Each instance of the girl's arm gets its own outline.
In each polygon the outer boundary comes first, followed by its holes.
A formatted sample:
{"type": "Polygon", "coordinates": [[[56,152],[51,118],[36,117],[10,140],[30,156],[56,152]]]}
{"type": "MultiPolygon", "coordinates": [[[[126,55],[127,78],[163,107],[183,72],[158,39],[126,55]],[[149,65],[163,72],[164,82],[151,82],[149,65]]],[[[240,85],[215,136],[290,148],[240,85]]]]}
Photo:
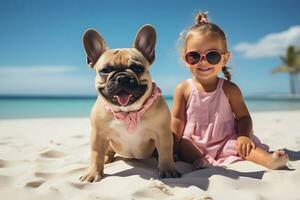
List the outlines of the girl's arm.
{"type": "Polygon", "coordinates": [[[242,93],[239,88],[238,86],[231,82],[226,82],[226,89],[228,96],[230,105],[234,115],[237,121],[238,128],[237,149],[240,156],[244,158],[248,155],[249,155],[252,148],[255,148],[255,144],[252,141],[253,130],[252,127],[252,120],[246,105],[244,101],[242,93]]]}
{"type": "Polygon", "coordinates": [[[252,138],[252,132],[253,134],[252,127],[252,120],[246,105],[244,101],[242,93],[239,88],[238,86],[231,82],[227,82],[227,87],[229,102],[234,115],[237,121],[238,127],[238,135],[241,136],[245,136],[251,138],[252,138]]]}
{"type": "Polygon", "coordinates": [[[176,88],[173,99],[173,104],[171,112],[172,117],[171,120],[171,129],[175,136],[176,141],[179,141],[182,137],[185,126],[186,120],[186,103],[185,92],[187,88],[185,83],[180,83],[176,88]]]}

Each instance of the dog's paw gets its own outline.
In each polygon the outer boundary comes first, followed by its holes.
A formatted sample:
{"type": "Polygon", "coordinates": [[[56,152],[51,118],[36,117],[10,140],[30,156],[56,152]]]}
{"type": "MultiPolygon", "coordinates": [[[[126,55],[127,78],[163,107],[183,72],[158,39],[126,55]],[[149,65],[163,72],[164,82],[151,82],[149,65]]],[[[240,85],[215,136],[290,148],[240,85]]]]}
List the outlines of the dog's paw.
{"type": "Polygon", "coordinates": [[[159,169],[159,178],[180,178],[181,176],[181,175],[175,168],[171,168],[169,169],[159,169]]]}
{"type": "Polygon", "coordinates": [[[103,177],[103,169],[102,171],[98,170],[95,168],[90,168],[87,173],[79,178],[80,181],[85,182],[83,181],[92,182],[96,182],[100,181],[103,177]]]}

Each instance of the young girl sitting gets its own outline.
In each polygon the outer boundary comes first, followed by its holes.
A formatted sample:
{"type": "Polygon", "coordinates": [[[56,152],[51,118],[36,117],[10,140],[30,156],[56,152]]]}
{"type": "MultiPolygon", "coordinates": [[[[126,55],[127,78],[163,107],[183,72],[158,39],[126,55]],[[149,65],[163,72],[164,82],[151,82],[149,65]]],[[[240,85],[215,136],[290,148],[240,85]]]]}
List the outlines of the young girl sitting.
{"type": "Polygon", "coordinates": [[[278,150],[273,153],[269,153],[266,146],[262,145],[258,139],[253,134],[251,117],[246,106],[241,92],[238,86],[232,82],[230,82],[231,76],[226,65],[230,58],[230,54],[227,48],[227,43],[225,34],[221,28],[214,24],[209,22],[205,13],[199,13],[196,17],[196,24],[188,29],[183,40],[182,56],[187,67],[191,73],[191,78],[181,83],[176,87],[172,111],[172,117],[171,128],[175,136],[175,143],[179,148],[179,155],[181,160],[191,163],[198,169],[213,165],[221,166],[242,160],[247,160],[264,166],[270,169],[277,169],[285,166],[288,160],[287,154],[282,150],[278,150]],[[222,70],[227,80],[217,77],[222,70]]]}

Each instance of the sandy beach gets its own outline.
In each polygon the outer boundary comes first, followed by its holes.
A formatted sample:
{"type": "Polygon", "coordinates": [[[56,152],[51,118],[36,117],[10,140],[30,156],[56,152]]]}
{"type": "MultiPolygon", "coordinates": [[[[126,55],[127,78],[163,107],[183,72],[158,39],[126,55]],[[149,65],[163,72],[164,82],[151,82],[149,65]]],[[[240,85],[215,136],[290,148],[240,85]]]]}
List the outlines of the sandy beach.
{"type": "Polygon", "coordinates": [[[267,144],[274,150],[284,147],[290,158],[286,168],[279,170],[269,170],[263,167],[247,161],[237,162],[224,168],[218,167],[211,167],[207,169],[192,171],[191,165],[181,162],[176,162],[176,167],[183,175],[178,179],[158,179],[156,166],[158,162],[154,158],[146,160],[127,160],[119,158],[114,162],[105,166],[105,178],[97,183],[82,183],[78,179],[85,171],[89,163],[89,150],[90,124],[88,118],[62,118],[40,119],[18,119],[0,120],[0,198],[4,200],[22,199],[26,200],[45,199],[75,199],[82,200],[86,199],[109,200],[131,200],[135,199],[142,200],[167,200],[229,199],[258,200],[273,199],[284,199],[289,200],[300,199],[300,111],[280,111],[276,112],[262,112],[252,113],[255,134],[260,138],[263,143],[267,144]]]}

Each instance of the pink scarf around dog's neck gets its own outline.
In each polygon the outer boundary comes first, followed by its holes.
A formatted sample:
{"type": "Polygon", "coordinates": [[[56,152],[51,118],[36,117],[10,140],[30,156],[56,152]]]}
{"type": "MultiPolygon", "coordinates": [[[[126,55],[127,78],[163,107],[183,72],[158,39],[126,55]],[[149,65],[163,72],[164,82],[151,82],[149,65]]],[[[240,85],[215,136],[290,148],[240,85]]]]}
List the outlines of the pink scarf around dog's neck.
{"type": "Polygon", "coordinates": [[[128,112],[114,112],[112,108],[107,104],[104,105],[105,109],[109,112],[113,113],[115,119],[119,120],[127,124],[127,128],[128,132],[132,133],[136,130],[137,126],[138,123],[141,118],[141,117],[146,111],[153,103],[157,98],[157,97],[161,95],[161,91],[159,87],[153,82],[152,83],[153,87],[152,92],[150,96],[145,102],[140,110],[128,112]]]}

